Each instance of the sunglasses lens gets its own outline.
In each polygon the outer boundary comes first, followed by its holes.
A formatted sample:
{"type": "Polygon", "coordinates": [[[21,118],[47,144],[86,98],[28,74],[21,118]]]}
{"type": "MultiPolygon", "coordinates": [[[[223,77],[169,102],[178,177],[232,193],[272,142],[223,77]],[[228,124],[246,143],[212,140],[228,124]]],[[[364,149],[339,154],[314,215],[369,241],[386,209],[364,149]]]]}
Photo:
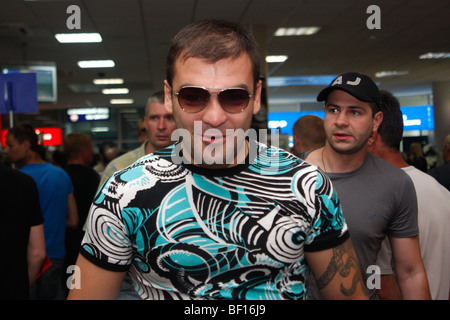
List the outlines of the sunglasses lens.
{"type": "MultiPolygon", "coordinates": [[[[197,87],[182,87],[178,93],[178,100],[181,107],[185,112],[194,113],[201,111],[208,103],[211,95],[209,91],[205,89],[197,87]]],[[[250,97],[249,93],[245,89],[235,88],[230,89],[225,89],[218,94],[219,103],[226,112],[233,113],[238,113],[243,111],[249,103],[250,97]]]]}
{"type": "Polygon", "coordinates": [[[218,97],[221,105],[224,110],[230,113],[237,113],[242,112],[246,108],[249,103],[250,98],[249,94],[246,90],[242,89],[227,89],[219,93],[218,97]]]}
{"type": "Polygon", "coordinates": [[[208,91],[204,89],[200,88],[190,87],[185,87],[180,90],[178,96],[180,106],[187,112],[197,112],[204,108],[208,102],[210,95],[208,91]]]}

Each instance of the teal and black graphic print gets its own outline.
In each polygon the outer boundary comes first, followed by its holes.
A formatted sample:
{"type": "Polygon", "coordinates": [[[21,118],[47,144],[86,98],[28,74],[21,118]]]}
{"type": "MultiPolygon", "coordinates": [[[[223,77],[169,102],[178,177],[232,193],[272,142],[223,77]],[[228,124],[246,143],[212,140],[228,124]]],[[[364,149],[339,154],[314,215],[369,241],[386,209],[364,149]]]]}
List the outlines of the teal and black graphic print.
{"type": "Polygon", "coordinates": [[[224,170],[212,170],[185,164],[175,164],[172,160],[172,147],[142,158],[129,167],[116,173],[103,187],[94,201],[90,214],[87,231],[82,244],[82,254],[97,265],[112,270],[128,270],[142,299],[306,299],[305,278],[307,267],[304,252],[325,249],[344,241],[347,237],[347,229],[336,194],[329,180],[313,166],[280,149],[259,144],[254,161],[224,170]]]}

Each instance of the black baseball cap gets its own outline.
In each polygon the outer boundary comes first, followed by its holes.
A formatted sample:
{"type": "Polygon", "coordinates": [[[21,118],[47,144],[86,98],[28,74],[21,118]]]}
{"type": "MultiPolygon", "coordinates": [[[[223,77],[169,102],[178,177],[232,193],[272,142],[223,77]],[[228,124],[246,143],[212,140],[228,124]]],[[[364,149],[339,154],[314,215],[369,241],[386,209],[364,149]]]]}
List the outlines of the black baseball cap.
{"type": "Polygon", "coordinates": [[[350,94],[358,99],[362,101],[369,102],[374,102],[380,107],[380,103],[381,95],[377,85],[373,82],[371,78],[365,75],[355,72],[351,72],[340,75],[333,80],[329,86],[325,88],[319,93],[317,97],[317,102],[326,101],[330,92],[336,89],[342,90],[350,94]]]}

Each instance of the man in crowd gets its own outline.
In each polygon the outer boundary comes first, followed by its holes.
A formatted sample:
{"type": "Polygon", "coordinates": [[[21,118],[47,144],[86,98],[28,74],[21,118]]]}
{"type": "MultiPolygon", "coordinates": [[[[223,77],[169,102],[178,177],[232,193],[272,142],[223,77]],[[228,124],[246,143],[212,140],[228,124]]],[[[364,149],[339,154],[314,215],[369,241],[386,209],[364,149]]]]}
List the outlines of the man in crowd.
{"type": "MultiPolygon", "coordinates": [[[[100,189],[106,181],[116,172],[123,169],[142,157],[169,146],[172,142],[171,138],[172,134],[176,127],[172,114],[168,113],[164,106],[164,91],[160,91],[153,94],[148,100],[145,110],[145,115],[143,121],[139,123],[139,137],[142,138],[143,131],[146,138],[143,142],[140,147],[135,149],[120,156],[111,161],[104,170],[99,186],[100,189]]],[[[132,286],[130,276],[125,276],[118,299],[125,300],[138,299],[138,296],[132,286]]]]}
{"type": "MultiPolygon", "coordinates": [[[[366,284],[371,271],[370,267],[375,265],[377,256],[382,240],[388,235],[392,247],[397,277],[403,297],[407,299],[425,299],[430,298],[427,279],[419,248],[417,217],[417,199],[412,181],[402,170],[374,156],[367,151],[368,141],[382,123],[383,115],[380,109],[380,93],[378,87],[368,76],[352,72],[337,76],[329,86],[322,90],[317,97],[317,101],[325,101],[325,109],[324,124],[327,140],[324,147],[311,152],[306,158],[307,161],[321,168],[330,178],[339,196],[344,214],[366,284]]],[[[371,299],[377,299],[376,289],[372,284],[369,290],[371,299]]]]}
{"type": "Polygon", "coordinates": [[[142,158],[108,180],[94,202],[78,262],[81,272],[81,289],[71,289],[69,299],[116,298],[125,273],[129,272],[141,299],[306,299],[305,280],[307,266],[311,267],[319,280],[322,294],[327,298],[367,298],[356,258],[349,237],[337,196],[327,178],[314,167],[280,149],[260,144],[250,137],[244,140],[237,132],[249,132],[253,115],[261,108],[260,60],[252,35],[237,24],[215,20],[204,20],[187,26],[174,37],[166,62],[165,107],[174,117],[181,142],[142,158]],[[339,270],[332,268],[339,262],[339,270]]]}
{"type": "MultiPolygon", "coordinates": [[[[83,227],[85,223],[92,202],[94,198],[99,184],[100,178],[99,174],[91,167],[93,160],[93,146],[91,138],[88,134],[81,132],[74,132],[67,135],[64,140],[63,148],[66,160],[65,170],[70,176],[74,190],[74,197],[76,202],[79,219],[78,224],[76,228],[66,228],[66,253],[64,269],[67,270],[68,267],[75,264],[81,242],[84,235],[83,227]]],[[[64,276],[65,279],[72,275],[66,273],[64,276]]],[[[64,288],[67,294],[69,288],[64,288]]]]}
{"type": "Polygon", "coordinates": [[[38,187],[40,204],[44,220],[45,245],[47,254],[51,262],[51,266],[33,285],[31,289],[31,298],[48,300],[64,298],[62,284],[63,264],[66,253],[65,246],[65,234],[66,226],[70,228],[76,228],[78,224],[78,215],[71,180],[67,173],[62,169],[44,161],[39,154],[38,138],[33,127],[29,125],[17,125],[8,131],[6,138],[7,146],[5,150],[11,162],[15,164],[21,171],[31,176],[35,181],[38,187]]]}
{"type": "MultiPolygon", "coordinates": [[[[398,100],[389,92],[381,90],[381,108],[383,112],[383,121],[378,129],[369,141],[369,151],[373,154],[404,170],[410,177],[414,184],[418,200],[418,221],[420,233],[419,241],[421,254],[427,275],[432,300],[448,300],[450,291],[450,192],[429,175],[406,163],[400,151],[400,146],[403,136],[403,118],[398,100]]],[[[381,299],[402,299],[391,266],[391,252],[388,240],[384,240],[382,248],[379,254],[377,264],[381,269],[381,286],[378,292],[381,299]]]]}
{"type": "Polygon", "coordinates": [[[306,115],[301,117],[294,123],[293,128],[293,137],[294,143],[293,152],[301,158],[304,159],[306,155],[306,153],[315,149],[323,147],[325,144],[326,137],[325,134],[323,121],[320,117],[313,115],[306,115]]]}
{"type": "Polygon", "coordinates": [[[0,240],[4,245],[2,249],[2,259],[0,265],[0,271],[3,276],[0,293],[0,300],[29,300],[29,287],[35,280],[42,269],[46,255],[42,212],[40,207],[38,191],[35,181],[28,175],[15,169],[0,164],[0,192],[2,199],[0,206],[2,215],[2,223],[0,227],[0,240]]]}
{"type": "Polygon", "coordinates": [[[100,186],[110,178],[115,172],[123,169],[145,155],[149,154],[167,147],[172,143],[171,136],[176,127],[175,122],[172,115],[165,110],[164,103],[164,91],[160,91],[153,94],[149,99],[146,106],[144,119],[143,123],[146,134],[146,139],[139,148],[135,149],[116,158],[109,163],[104,171],[101,179],[100,186]]]}

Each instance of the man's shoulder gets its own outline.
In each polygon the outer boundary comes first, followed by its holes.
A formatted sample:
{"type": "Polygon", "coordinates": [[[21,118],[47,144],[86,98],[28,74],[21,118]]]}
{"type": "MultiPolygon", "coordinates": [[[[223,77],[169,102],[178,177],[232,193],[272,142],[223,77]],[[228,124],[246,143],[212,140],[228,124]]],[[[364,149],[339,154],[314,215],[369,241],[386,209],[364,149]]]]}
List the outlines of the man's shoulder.
{"type": "MultiPolygon", "coordinates": [[[[432,176],[412,166],[408,166],[410,167],[402,168],[408,175],[412,180],[417,190],[418,189],[427,189],[427,191],[435,191],[436,193],[440,193],[449,194],[449,191],[432,176]]],[[[449,200],[450,202],[450,197],[449,200]]]]}
{"type": "Polygon", "coordinates": [[[372,154],[368,152],[367,155],[367,163],[370,169],[371,169],[384,176],[388,176],[393,175],[393,177],[408,177],[408,176],[403,170],[387,161],[372,154]]]}
{"type": "Polygon", "coordinates": [[[1,180],[7,182],[7,181],[11,182],[7,184],[6,183],[2,184],[3,188],[10,188],[11,185],[23,186],[28,185],[35,185],[35,182],[33,178],[28,174],[19,170],[14,169],[0,164],[0,177],[3,179],[1,180]]]}
{"type": "Polygon", "coordinates": [[[123,167],[127,166],[131,164],[138,159],[139,149],[141,148],[136,148],[119,156],[111,161],[111,162],[107,165],[112,167],[123,166],[123,167]]]}

